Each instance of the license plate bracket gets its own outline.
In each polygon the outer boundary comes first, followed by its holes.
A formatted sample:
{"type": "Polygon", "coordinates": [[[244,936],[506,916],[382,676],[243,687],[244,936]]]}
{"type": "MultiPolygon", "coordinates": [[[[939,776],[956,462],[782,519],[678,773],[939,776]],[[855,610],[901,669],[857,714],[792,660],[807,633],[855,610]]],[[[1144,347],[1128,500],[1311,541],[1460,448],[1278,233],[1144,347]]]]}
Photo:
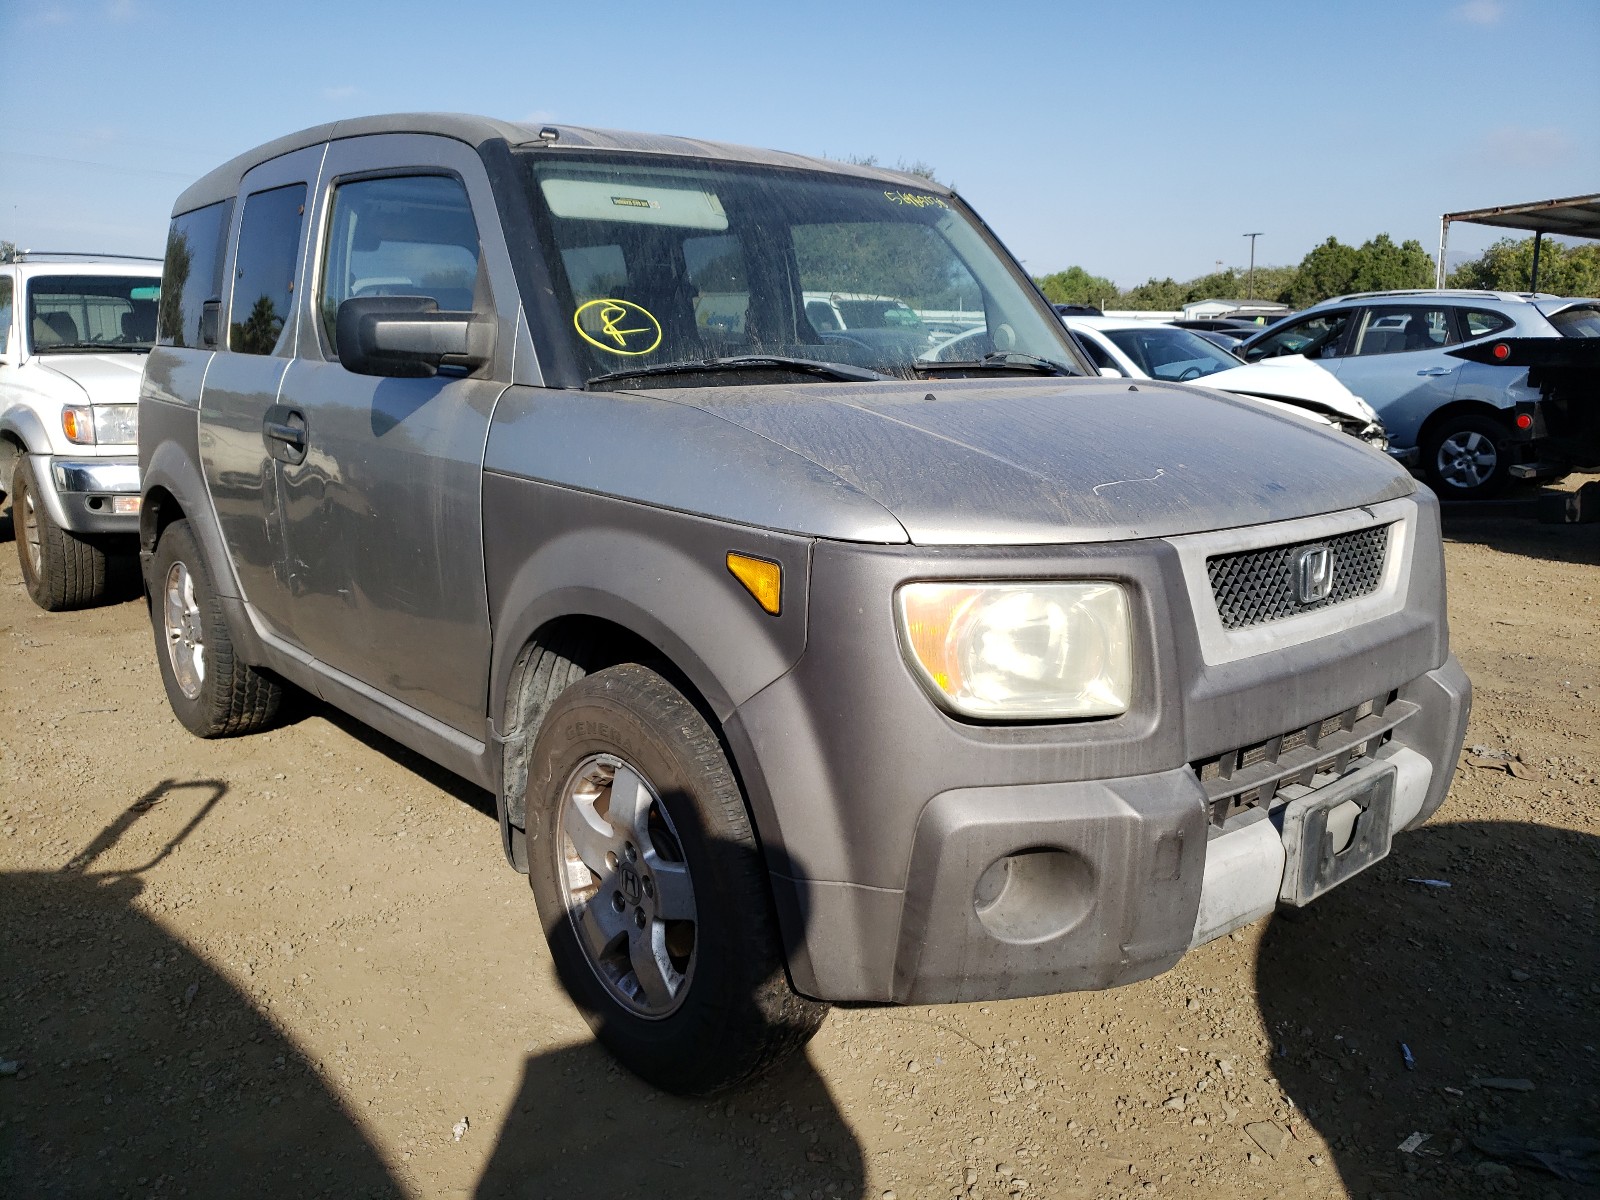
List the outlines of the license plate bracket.
{"type": "Polygon", "coordinates": [[[1391,843],[1391,826],[1396,774],[1395,768],[1381,764],[1361,771],[1289,803],[1283,811],[1282,833],[1286,859],[1279,901],[1294,907],[1303,906],[1389,854],[1391,843]]]}

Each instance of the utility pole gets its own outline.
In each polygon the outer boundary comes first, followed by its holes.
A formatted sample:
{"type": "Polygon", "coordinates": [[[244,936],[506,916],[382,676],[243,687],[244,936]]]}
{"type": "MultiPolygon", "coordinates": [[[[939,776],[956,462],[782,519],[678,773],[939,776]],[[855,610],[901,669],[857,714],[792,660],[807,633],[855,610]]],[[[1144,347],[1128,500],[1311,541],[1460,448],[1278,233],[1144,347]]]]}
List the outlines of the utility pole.
{"type": "Polygon", "coordinates": [[[1241,235],[1250,239],[1250,248],[1249,269],[1247,279],[1247,299],[1253,299],[1253,280],[1255,249],[1255,239],[1263,235],[1261,231],[1246,233],[1241,235]]]}

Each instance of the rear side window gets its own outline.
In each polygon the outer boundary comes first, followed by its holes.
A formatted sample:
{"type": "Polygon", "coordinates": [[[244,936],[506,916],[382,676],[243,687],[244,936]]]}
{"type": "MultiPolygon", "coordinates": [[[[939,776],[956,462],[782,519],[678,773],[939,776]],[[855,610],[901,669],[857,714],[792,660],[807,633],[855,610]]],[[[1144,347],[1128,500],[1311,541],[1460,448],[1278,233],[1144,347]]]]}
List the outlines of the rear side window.
{"type": "Polygon", "coordinates": [[[295,184],[249,195],[246,199],[240,234],[230,316],[229,349],[242,353],[267,355],[275,352],[287,324],[291,310],[295,274],[299,256],[307,185],[295,184]]]}
{"type": "Polygon", "coordinates": [[[1582,338],[1600,338],[1600,309],[1592,306],[1573,306],[1549,316],[1550,323],[1565,337],[1582,338]]]}
{"type": "Polygon", "coordinates": [[[0,355],[8,351],[13,311],[13,285],[10,276],[0,277],[0,355]]]}
{"type": "Polygon", "coordinates": [[[1510,327],[1513,321],[1499,313],[1474,310],[1460,310],[1460,317],[1465,337],[1469,340],[1491,335],[1510,327]]]}
{"type": "Polygon", "coordinates": [[[166,346],[197,348],[206,345],[200,333],[203,304],[221,299],[222,249],[233,202],[228,199],[173,218],[170,228],[164,262],[158,327],[159,343],[166,346]]]}
{"type": "Polygon", "coordinates": [[[461,181],[451,176],[407,176],[357,180],[335,187],[328,245],[323,271],[320,311],[330,345],[334,342],[338,306],[347,299],[380,296],[422,296],[434,299],[441,311],[472,311],[478,274],[479,241],[469,199],[461,181]]]}

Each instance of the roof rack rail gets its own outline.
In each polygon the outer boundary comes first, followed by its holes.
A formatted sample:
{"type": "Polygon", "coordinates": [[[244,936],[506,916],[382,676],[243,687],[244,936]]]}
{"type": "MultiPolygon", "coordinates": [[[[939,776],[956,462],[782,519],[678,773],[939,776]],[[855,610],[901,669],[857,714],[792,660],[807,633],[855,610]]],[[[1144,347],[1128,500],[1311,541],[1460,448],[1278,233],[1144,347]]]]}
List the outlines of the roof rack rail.
{"type": "Polygon", "coordinates": [[[109,259],[151,262],[163,262],[161,257],[113,253],[32,250],[20,250],[15,252],[13,261],[20,262],[43,261],[62,259],[109,259]]]}
{"type": "Polygon", "coordinates": [[[1555,298],[1551,293],[1521,291],[1515,292],[1484,289],[1449,288],[1413,288],[1409,289],[1393,289],[1350,293],[1332,297],[1323,302],[1386,297],[1425,296],[1485,298],[1503,301],[1555,298]]]}

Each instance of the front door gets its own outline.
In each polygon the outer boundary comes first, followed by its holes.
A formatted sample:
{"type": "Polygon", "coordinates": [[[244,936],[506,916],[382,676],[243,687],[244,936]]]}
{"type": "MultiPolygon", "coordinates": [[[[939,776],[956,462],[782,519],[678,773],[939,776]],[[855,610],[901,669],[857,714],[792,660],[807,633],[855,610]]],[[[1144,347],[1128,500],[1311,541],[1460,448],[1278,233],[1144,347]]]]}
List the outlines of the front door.
{"type": "Polygon", "coordinates": [[[1429,415],[1452,400],[1464,361],[1447,355],[1446,348],[1459,342],[1451,307],[1425,303],[1378,305],[1362,309],[1338,372],[1341,383],[1375,407],[1394,445],[1404,448],[1416,445],[1419,429],[1429,415]]]}
{"type": "Polygon", "coordinates": [[[301,351],[284,378],[279,407],[305,421],[306,457],[283,468],[290,582],[302,615],[300,644],[316,658],[463,732],[482,738],[490,650],[481,502],[483,452],[493,408],[509,377],[516,293],[482,165],[470,148],[445,138],[383,136],[337,142],[330,148],[317,215],[320,242],[311,255],[301,351]],[[429,296],[445,311],[495,312],[497,300],[506,306],[492,362],[474,371],[445,366],[431,378],[382,378],[351,373],[338,362],[334,320],[341,301],[362,296],[429,296]]]}
{"type": "Polygon", "coordinates": [[[215,511],[246,601],[274,632],[283,635],[290,625],[280,468],[295,452],[274,412],[279,390],[299,338],[295,287],[304,253],[307,208],[324,151],[320,145],[275,159],[252,170],[242,178],[223,286],[224,335],[207,371],[201,401],[199,436],[200,452],[215,511]]]}

